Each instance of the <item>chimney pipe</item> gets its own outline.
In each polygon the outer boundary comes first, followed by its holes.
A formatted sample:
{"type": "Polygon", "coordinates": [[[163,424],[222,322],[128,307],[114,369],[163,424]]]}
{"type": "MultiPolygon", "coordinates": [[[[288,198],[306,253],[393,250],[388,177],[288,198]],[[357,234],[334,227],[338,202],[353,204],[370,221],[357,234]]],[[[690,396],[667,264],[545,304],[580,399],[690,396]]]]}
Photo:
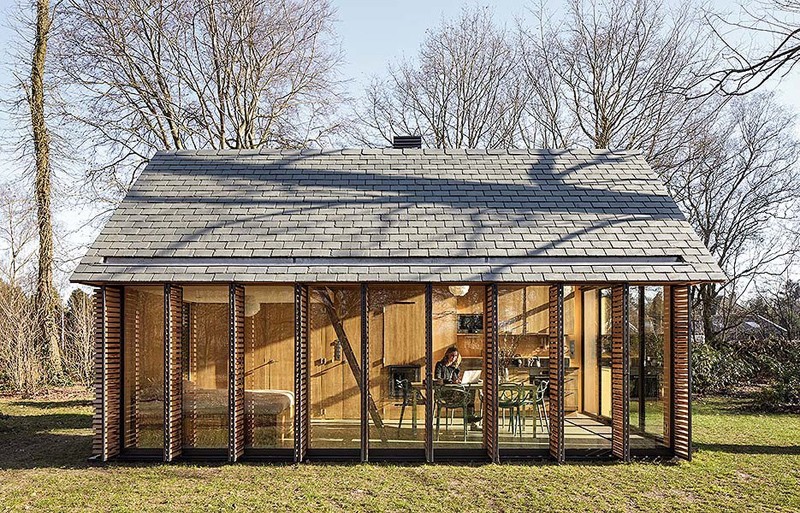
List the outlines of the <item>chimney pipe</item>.
{"type": "Polygon", "coordinates": [[[392,147],[396,149],[420,149],[422,146],[422,140],[421,136],[393,136],[393,142],[392,147]]]}

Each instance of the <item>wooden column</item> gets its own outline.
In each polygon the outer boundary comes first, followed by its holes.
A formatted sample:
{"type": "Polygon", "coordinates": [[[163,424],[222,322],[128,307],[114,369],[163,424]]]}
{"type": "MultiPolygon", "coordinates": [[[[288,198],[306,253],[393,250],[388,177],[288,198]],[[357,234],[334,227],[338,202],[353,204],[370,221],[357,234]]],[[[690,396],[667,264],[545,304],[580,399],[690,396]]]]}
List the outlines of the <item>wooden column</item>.
{"type": "Polygon", "coordinates": [[[361,307],[360,311],[361,317],[361,380],[360,411],[361,443],[361,461],[366,463],[369,459],[369,402],[370,396],[369,367],[369,324],[368,285],[362,282],[360,291],[361,307]]]}
{"type": "Polygon", "coordinates": [[[564,363],[564,290],[563,285],[550,285],[549,292],[549,414],[550,454],[553,459],[560,463],[565,460],[564,433],[564,378],[565,374],[564,363]]]}
{"type": "Polygon", "coordinates": [[[612,452],[614,456],[624,461],[630,461],[629,426],[630,386],[630,343],[629,320],[629,289],[627,283],[612,286],[612,381],[611,385],[612,403],[612,452]]]}
{"type": "Polygon", "coordinates": [[[672,424],[671,438],[674,454],[679,457],[691,461],[691,377],[690,308],[689,286],[684,285],[670,287],[672,316],[671,321],[672,367],[672,424]]]}
{"type": "Polygon", "coordinates": [[[498,289],[497,284],[490,284],[485,287],[485,314],[486,320],[485,327],[484,370],[484,405],[485,409],[483,426],[484,444],[490,461],[499,463],[498,424],[498,384],[499,380],[498,347],[498,289]]]}
{"type": "Polygon", "coordinates": [[[434,370],[433,361],[433,321],[432,286],[429,282],[425,288],[425,392],[426,399],[425,404],[425,445],[426,461],[430,463],[434,462],[433,435],[433,419],[434,415],[433,394],[433,374],[434,370]]]}
{"type": "Polygon", "coordinates": [[[295,442],[294,461],[301,462],[305,459],[308,448],[309,424],[308,410],[309,406],[309,363],[308,359],[309,353],[309,296],[308,286],[304,284],[295,284],[295,406],[294,429],[295,442]]]}
{"type": "Polygon", "coordinates": [[[244,286],[230,283],[229,290],[229,366],[228,371],[229,383],[228,387],[229,399],[229,462],[235,462],[244,454],[245,421],[244,404],[245,381],[244,366],[244,346],[245,292],[244,286]]]}
{"type": "Polygon", "coordinates": [[[182,444],[182,346],[184,321],[183,316],[183,302],[182,287],[174,285],[166,284],[164,296],[165,300],[164,373],[164,461],[169,462],[180,456],[182,444]]]}
{"type": "Polygon", "coordinates": [[[95,392],[93,426],[93,454],[96,459],[104,462],[118,455],[120,451],[121,392],[122,318],[122,288],[114,286],[103,286],[94,293],[95,339],[95,353],[94,368],[95,392]]]}

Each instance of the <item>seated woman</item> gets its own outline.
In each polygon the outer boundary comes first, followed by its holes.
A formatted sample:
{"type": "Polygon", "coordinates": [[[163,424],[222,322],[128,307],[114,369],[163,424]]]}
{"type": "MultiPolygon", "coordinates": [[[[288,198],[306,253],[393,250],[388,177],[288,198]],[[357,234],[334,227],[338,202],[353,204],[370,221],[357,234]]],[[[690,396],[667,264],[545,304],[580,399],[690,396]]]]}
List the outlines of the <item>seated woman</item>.
{"type": "Polygon", "coordinates": [[[451,346],[446,351],[442,359],[436,363],[434,375],[434,378],[437,383],[452,384],[461,383],[461,374],[459,366],[461,362],[461,357],[458,350],[455,346],[451,346]]]}

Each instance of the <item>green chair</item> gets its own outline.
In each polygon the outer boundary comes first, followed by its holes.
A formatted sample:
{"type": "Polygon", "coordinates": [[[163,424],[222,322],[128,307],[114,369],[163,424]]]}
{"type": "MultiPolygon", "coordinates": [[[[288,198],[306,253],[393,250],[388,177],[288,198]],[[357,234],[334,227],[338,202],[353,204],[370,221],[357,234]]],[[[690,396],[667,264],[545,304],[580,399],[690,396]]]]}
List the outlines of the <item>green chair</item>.
{"type": "Polygon", "coordinates": [[[448,425],[452,415],[457,409],[461,409],[462,418],[464,441],[467,442],[467,425],[468,409],[470,394],[466,387],[458,384],[434,385],[434,403],[436,407],[436,430],[437,440],[439,440],[441,412],[444,408],[445,420],[445,430],[448,431],[448,425]]]}
{"type": "Polygon", "coordinates": [[[498,390],[498,406],[502,416],[503,422],[505,422],[505,412],[509,411],[509,428],[512,433],[522,435],[521,416],[521,408],[525,393],[524,388],[516,383],[500,383],[498,390]]]}

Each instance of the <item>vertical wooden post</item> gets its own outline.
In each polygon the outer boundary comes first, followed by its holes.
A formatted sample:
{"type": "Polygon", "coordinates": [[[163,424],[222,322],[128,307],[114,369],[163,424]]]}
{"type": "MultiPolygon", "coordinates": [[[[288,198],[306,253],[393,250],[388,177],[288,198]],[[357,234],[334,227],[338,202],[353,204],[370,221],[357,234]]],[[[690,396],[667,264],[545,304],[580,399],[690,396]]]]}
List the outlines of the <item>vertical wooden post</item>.
{"type": "Polygon", "coordinates": [[[647,355],[646,349],[645,322],[645,286],[639,286],[638,317],[638,324],[639,337],[638,341],[639,347],[639,358],[638,403],[638,418],[639,429],[644,431],[646,427],[645,419],[646,411],[646,403],[645,399],[646,391],[645,383],[646,373],[646,368],[645,364],[647,355]]]}
{"type": "Polygon", "coordinates": [[[308,448],[309,420],[308,410],[309,406],[308,383],[309,378],[308,365],[309,345],[308,340],[309,330],[308,295],[308,286],[304,284],[295,284],[295,403],[294,434],[295,438],[294,457],[294,462],[301,462],[305,459],[308,448]]]}
{"type": "Polygon", "coordinates": [[[164,311],[165,320],[164,353],[164,461],[169,462],[180,456],[182,444],[182,351],[183,329],[183,292],[181,287],[166,283],[164,295],[165,300],[164,311]]]}
{"type": "Polygon", "coordinates": [[[550,454],[553,459],[561,464],[565,459],[564,434],[564,379],[565,375],[564,362],[564,285],[550,285],[549,292],[549,403],[550,454]]]}
{"type": "Polygon", "coordinates": [[[630,461],[629,430],[630,380],[630,367],[629,296],[629,289],[627,284],[620,284],[612,286],[612,421],[612,452],[614,456],[624,461],[630,461]]]}
{"type": "Polygon", "coordinates": [[[230,462],[235,462],[244,454],[244,343],[245,291],[244,286],[230,283],[229,290],[229,359],[228,374],[229,382],[228,386],[229,440],[228,446],[230,462]]]}
{"type": "Polygon", "coordinates": [[[671,435],[673,451],[676,456],[691,461],[691,354],[690,331],[690,308],[689,285],[671,286],[671,304],[672,308],[671,329],[672,355],[672,385],[673,395],[672,415],[673,423],[671,435]]]}
{"type": "Polygon", "coordinates": [[[433,419],[434,415],[433,394],[433,342],[432,338],[433,330],[433,309],[432,284],[428,283],[425,287],[425,392],[426,399],[425,404],[425,445],[426,461],[432,464],[434,460],[433,437],[433,419]]]}
{"type": "Polygon", "coordinates": [[[483,427],[484,442],[489,460],[495,463],[499,463],[498,426],[498,385],[499,381],[498,348],[498,289],[497,284],[490,284],[485,287],[485,313],[486,321],[485,325],[484,372],[485,377],[484,384],[484,405],[485,409],[483,427]]]}
{"type": "Polygon", "coordinates": [[[122,288],[113,286],[102,286],[94,294],[95,338],[95,392],[93,426],[94,433],[93,442],[93,453],[96,459],[105,462],[119,454],[120,450],[121,409],[122,317],[121,304],[122,288]]]}
{"type": "Polygon", "coordinates": [[[368,285],[365,283],[361,283],[361,307],[360,311],[361,317],[361,382],[362,383],[360,401],[361,450],[361,461],[366,463],[369,459],[369,402],[370,396],[369,367],[369,324],[368,285]]]}

